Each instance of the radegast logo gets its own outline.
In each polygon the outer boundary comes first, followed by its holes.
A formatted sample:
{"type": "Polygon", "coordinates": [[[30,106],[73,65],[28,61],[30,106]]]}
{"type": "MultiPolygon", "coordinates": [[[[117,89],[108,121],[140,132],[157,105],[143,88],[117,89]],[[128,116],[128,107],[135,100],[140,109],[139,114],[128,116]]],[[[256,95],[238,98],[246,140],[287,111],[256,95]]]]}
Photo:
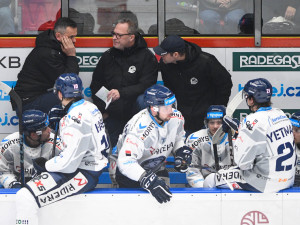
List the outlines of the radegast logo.
{"type": "Polygon", "coordinates": [[[300,71],[300,52],[233,52],[233,71],[300,71]]]}
{"type": "Polygon", "coordinates": [[[96,67],[98,62],[100,58],[103,54],[103,52],[88,52],[84,53],[76,53],[76,56],[78,60],[79,67],[81,72],[93,72],[96,67]]]}
{"type": "MultiPolygon", "coordinates": [[[[0,101],[10,101],[10,97],[9,94],[0,89],[0,101]]],[[[16,81],[1,81],[6,84],[10,87],[14,87],[16,85],[16,81]]]]}

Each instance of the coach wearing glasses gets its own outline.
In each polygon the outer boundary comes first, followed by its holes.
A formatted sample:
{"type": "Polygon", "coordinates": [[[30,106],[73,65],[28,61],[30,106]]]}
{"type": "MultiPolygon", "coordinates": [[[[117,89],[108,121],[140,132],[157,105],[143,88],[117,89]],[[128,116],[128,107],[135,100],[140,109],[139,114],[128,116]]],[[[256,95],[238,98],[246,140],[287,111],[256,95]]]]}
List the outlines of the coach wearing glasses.
{"type": "Polygon", "coordinates": [[[122,131],[127,121],[136,113],[143,108],[143,93],[147,88],[156,83],[158,72],[158,64],[154,55],[147,47],[147,45],[143,37],[137,31],[137,24],[127,18],[123,18],[118,21],[112,33],[113,41],[113,47],[106,51],[102,56],[93,74],[91,85],[92,97],[93,101],[97,106],[103,115],[105,125],[108,131],[113,148],[116,145],[119,135],[122,131]],[[95,95],[102,86],[109,90],[108,97],[106,98],[113,100],[106,110],[105,108],[105,103],[95,95]]]}

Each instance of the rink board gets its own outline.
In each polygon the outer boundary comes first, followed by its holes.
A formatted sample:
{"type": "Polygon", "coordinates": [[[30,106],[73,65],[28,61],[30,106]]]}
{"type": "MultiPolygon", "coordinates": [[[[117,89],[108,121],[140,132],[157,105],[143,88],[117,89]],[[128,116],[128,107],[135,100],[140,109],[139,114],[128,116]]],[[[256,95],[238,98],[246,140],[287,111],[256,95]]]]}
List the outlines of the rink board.
{"type": "MultiPolygon", "coordinates": [[[[300,220],[300,188],[293,188],[278,193],[266,194],[241,191],[235,191],[215,189],[209,189],[173,188],[171,190],[173,194],[172,200],[166,204],[160,204],[149,194],[146,191],[138,189],[97,189],[91,192],[72,197],[45,207],[40,210],[39,215],[40,225],[78,225],[87,224],[92,225],[96,224],[117,225],[122,225],[126,224],[135,225],[155,225],[194,224],[217,225],[256,225],[261,224],[284,225],[298,225],[300,220]]],[[[0,198],[1,225],[6,225],[15,224],[15,196],[16,190],[10,190],[0,189],[0,198]]]]}

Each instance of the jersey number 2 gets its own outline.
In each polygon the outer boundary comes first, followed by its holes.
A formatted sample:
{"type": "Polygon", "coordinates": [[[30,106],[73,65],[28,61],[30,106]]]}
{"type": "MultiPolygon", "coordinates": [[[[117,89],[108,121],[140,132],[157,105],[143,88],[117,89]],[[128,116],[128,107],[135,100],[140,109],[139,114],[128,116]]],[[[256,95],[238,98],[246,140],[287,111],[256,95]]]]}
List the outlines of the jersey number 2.
{"type": "Polygon", "coordinates": [[[279,145],[277,151],[279,155],[283,154],[284,150],[287,149],[289,150],[289,153],[283,156],[279,157],[276,161],[276,171],[287,171],[292,169],[292,164],[284,166],[282,163],[292,157],[294,152],[294,149],[291,143],[290,142],[286,142],[286,143],[279,145]]]}

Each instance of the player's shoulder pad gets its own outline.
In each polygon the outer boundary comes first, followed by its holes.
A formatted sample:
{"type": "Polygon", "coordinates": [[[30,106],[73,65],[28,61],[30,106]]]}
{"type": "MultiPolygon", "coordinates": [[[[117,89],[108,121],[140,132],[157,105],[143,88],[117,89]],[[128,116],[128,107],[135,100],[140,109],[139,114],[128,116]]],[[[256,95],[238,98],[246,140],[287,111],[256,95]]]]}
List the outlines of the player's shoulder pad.
{"type": "Polygon", "coordinates": [[[208,142],[210,140],[208,134],[207,129],[202,129],[189,135],[187,139],[186,140],[186,144],[193,149],[197,148],[201,143],[208,142]]]}
{"type": "Polygon", "coordinates": [[[19,132],[14,132],[16,133],[13,133],[9,135],[3,139],[2,140],[0,144],[1,147],[0,152],[3,153],[8,149],[14,145],[19,145],[20,140],[19,137],[19,132]]]}
{"type": "Polygon", "coordinates": [[[182,114],[179,110],[175,109],[173,109],[172,117],[170,118],[176,118],[182,120],[184,120],[184,118],[182,114]]]}
{"type": "Polygon", "coordinates": [[[144,141],[148,136],[152,136],[150,134],[155,130],[156,124],[151,118],[147,109],[144,109],[137,114],[128,122],[127,133],[131,133],[136,136],[141,140],[144,141]]]}
{"type": "MultiPolygon", "coordinates": [[[[44,145],[43,143],[42,147],[46,145],[45,144],[47,144],[53,146],[54,142],[54,140],[55,134],[51,132],[50,135],[49,139],[44,145]]],[[[59,136],[57,136],[56,144],[56,148],[60,149],[61,151],[61,142],[59,136]]]]}
{"type": "Polygon", "coordinates": [[[261,120],[262,118],[256,113],[252,113],[254,114],[250,114],[246,117],[244,119],[242,123],[242,127],[244,127],[250,131],[253,131],[257,126],[257,125],[261,120]]]}
{"type": "Polygon", "coordinates": [[[100,114],[100,112],[96,106],[92,103],[83,99],[77,102],[76,102],[71,106],[72,108],[68,113],[66,116],[67,118],[70,122],[74,122],[76,124],[82,124],[83,119],[86,122],[90,121],[92,117],[98,114],[100,114]]]}

